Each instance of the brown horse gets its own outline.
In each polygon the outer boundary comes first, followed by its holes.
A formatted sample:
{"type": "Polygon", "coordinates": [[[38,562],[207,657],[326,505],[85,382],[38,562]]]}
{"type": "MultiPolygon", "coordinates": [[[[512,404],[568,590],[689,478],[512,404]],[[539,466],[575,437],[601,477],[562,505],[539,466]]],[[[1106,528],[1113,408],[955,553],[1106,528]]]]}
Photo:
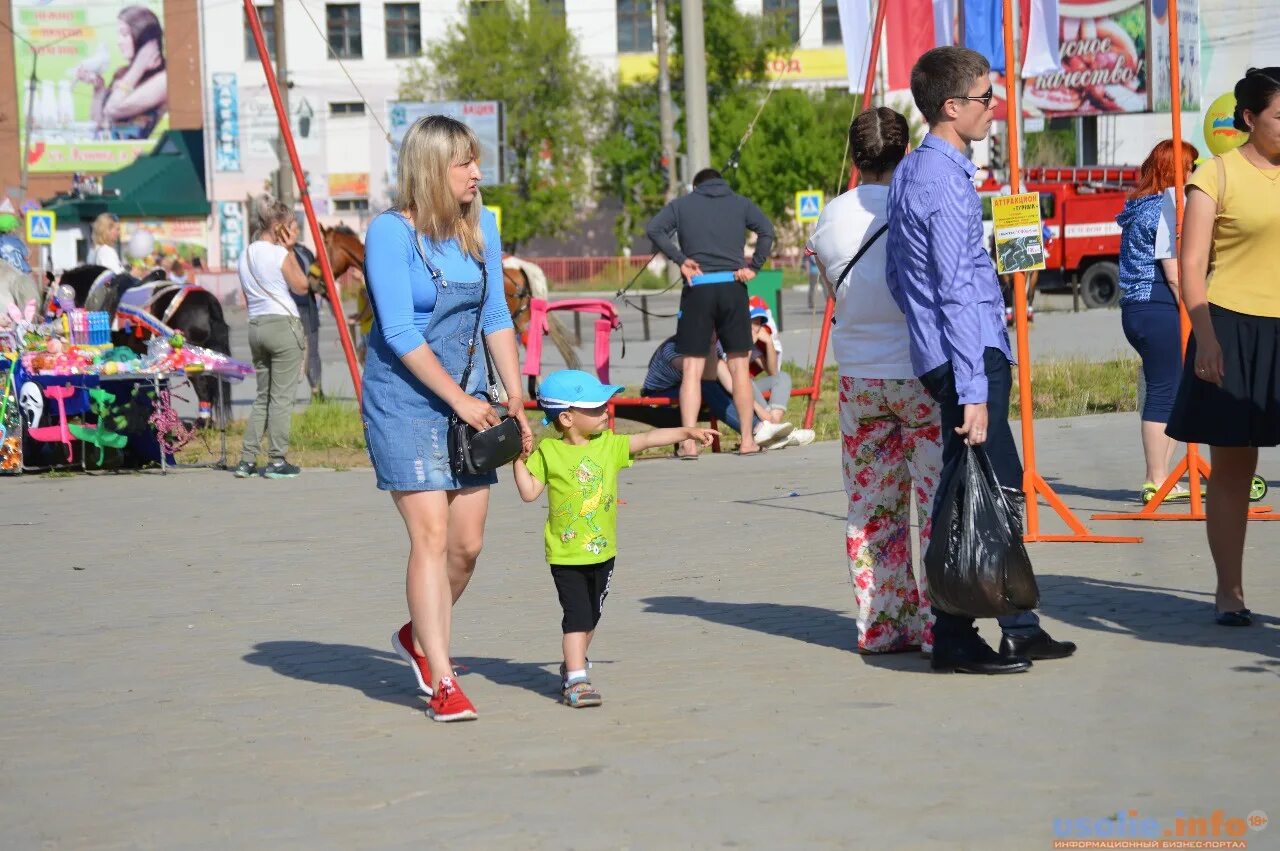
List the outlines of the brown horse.
{"type": "MultiPolygon", "coordinates": [[[[363,273],[366,249],[356,232],[343,224],[330,228],[320,228],[335,280],[353,267],[363,273]]],[[[503,279],[505,300],[519,339],[524,340],[531,318],[529,307],[535,293],[528,276],[521,268],[503,268],[503,279]]],[[[550,316],[549,333],[569,368],[579,368],[580,361],[567,331],[556,316],[550,316]]],[[[318,261],[310,266],[308,274],[312,291],[327,297],[327,292],[321,277],[318,261]]],[[[364,287],[363,274],[361,274],[359,286],[364,287]]]]}

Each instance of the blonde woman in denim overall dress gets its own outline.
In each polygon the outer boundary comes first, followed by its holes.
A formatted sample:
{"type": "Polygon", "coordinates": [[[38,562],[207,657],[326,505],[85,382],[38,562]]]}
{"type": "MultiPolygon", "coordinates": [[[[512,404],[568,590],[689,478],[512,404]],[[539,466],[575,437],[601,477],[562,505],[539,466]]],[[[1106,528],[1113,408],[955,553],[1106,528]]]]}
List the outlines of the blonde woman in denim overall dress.
{"type": "Polygon", "coordinates": [[[427,116],[409,128],[399,153],[396,207],[374,218],[367,233],[365,275],[375,315],[363,379],[363,415],[366,437],[379,488],[389,491],[405,523],[410,545],[406,587],[410,620],[391,637],[394,650],[409,664],[420,689],[431,697],[427,714],[438,721],[474,720],[477,711],[454,681],[449,652],[452,607],[468,585],[482,545],[490,491],[496,474],[455,477],[448,460],[447,427],[452,413],[479,430],[498,423],[500,417],[485,397],[486,363],[478,346],[467,388],[460,387],[478,311],[482,318],[482,333],[508,394],[510,411],[519,420],[526,453],[533,445],[521,399],[515,333],[503,299],[500,239],[493,214],[483,210],[479,195],[478,140],[464,124],[442,116],[427,116]]]}

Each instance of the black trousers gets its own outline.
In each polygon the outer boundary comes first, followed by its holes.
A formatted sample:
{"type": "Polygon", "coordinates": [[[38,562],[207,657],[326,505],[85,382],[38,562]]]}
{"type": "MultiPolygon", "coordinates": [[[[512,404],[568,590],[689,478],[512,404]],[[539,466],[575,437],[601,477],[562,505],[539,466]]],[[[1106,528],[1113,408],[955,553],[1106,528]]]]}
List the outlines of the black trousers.
{"type": "MultiPolygon", "coordinates": [[[[1012,380],[1011,366],[1005,354],[996,348],[987,348],[984,353],[984,367],[988,382],[988,415],[987,438],[984,447],[1001,486],[1021,490],[1023,470],[1014,440],[1008,417],[1012,380]]],[[[945,493],[964,449],[964,438],[954,431],[964,423],[964,406],[959,403],[953,368],[950,363],[946,363],[919,378],[930,396],[939,403],[943,444],[943,468],[937,493],[945,493]]],[[[935,647],[940,643],[964,640],[974,634],[974,619],[947,612],[934,605],[932,609],[936,617],[934,628],[935,647]]],[[[940,500],[935,500],[931,513],[932,518],[936,521],[940,500]]],[[[1021,629],[1022,624],[1011,624],[1021,629]]]]}

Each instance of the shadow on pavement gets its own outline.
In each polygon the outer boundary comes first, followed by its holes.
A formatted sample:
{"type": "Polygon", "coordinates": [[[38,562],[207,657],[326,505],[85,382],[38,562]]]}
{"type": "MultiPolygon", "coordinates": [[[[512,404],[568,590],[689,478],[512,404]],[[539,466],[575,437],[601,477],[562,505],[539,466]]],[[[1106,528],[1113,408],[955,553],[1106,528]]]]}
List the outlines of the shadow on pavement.
{"type": "Polygon", "coordinates": [[[522,688],[559,703],[561,699],[561,688],[559,675],[555,669],[557,664],[525,662],[489,657],[458,657],[453,660],[461,676],[471,673],[484,677],[495,684],[522,688]]]}
{"type": "Polygon", "coordinates": [[[709,601],[682,596],[647,597],[641,600],[647,613],[693,617],[719,624],[753,630],[767,634],[784,637],[842,651],[856,652],[857,636],[856,620],[836,611],[811,606],[768,603],[732,603],[709,601]]]}
{"type": "MultiPolygon", "coordinates": [[[[1062,497],[1073,496],[1084,497],[1108,503],[1121,503],[1121,506],[1109,510],[1123,511],[1130,510],[1137,512],[1142,508],[1142,504],[1137,500],[1138,489],[1117,489],[1095,488],[1068,483],[1056,477],[1045,477],[1045,481],[1050,484],[1054,491],[1062,497]]],[[[1095,506],[1090,510],[1096,510],[1095,506]]]]}
{"type": "Polygon", "coordinates": [[[1041,613],[1079,628],[1135,637],[1139,640],[1199,647],[1215,647],[1262,655],[1257,664],[1234,667],[1236,671],[1280,674],[1280,618],[1255,612],[1253,626],[1235,628],[1219,626],[1213,620],[1212,595],[1208,592],[1189,592],[1185,590],[1125,582],[1064,575],[1042,574],[1037,577],[1042,590],[1041,613]]]}
{"type": "Polygon", "coordinates": [[[422,710],[425,706],[426,697],[418,693],[412,672],[394,653],[360,646],[306,641],[274,641],[255,644],[254,650],[243,657],[244,661],[269,668],[279,674],[306,682],[342,686],[359,690],[369,697],[396,705],[422,710]]]}

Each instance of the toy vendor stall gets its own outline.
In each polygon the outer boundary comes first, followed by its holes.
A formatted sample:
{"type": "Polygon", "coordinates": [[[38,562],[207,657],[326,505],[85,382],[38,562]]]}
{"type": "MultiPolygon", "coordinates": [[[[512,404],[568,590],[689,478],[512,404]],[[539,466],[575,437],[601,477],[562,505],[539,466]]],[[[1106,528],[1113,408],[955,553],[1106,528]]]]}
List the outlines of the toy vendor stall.
{"type": "Polygon", "coordinates": [[[123,306],[114,318],[126,336],[142,328],[151,336],[142,351],[112,344],[112,317],[105,312],[79,310],[70,299],[58,299],[53,318],[37,318],[34,303],[0,318],[0,474],[73,467],[84,470],[127,469],[159,464],[162,472],[174,463],[174,452],[191,439],[193,433],[177,417],[170,402],[170,386],[173,380],[199,374],[239,381],[253,372],[252,367],[216,352],[188,344],[176,333],[145,312],[123,306]]]}

